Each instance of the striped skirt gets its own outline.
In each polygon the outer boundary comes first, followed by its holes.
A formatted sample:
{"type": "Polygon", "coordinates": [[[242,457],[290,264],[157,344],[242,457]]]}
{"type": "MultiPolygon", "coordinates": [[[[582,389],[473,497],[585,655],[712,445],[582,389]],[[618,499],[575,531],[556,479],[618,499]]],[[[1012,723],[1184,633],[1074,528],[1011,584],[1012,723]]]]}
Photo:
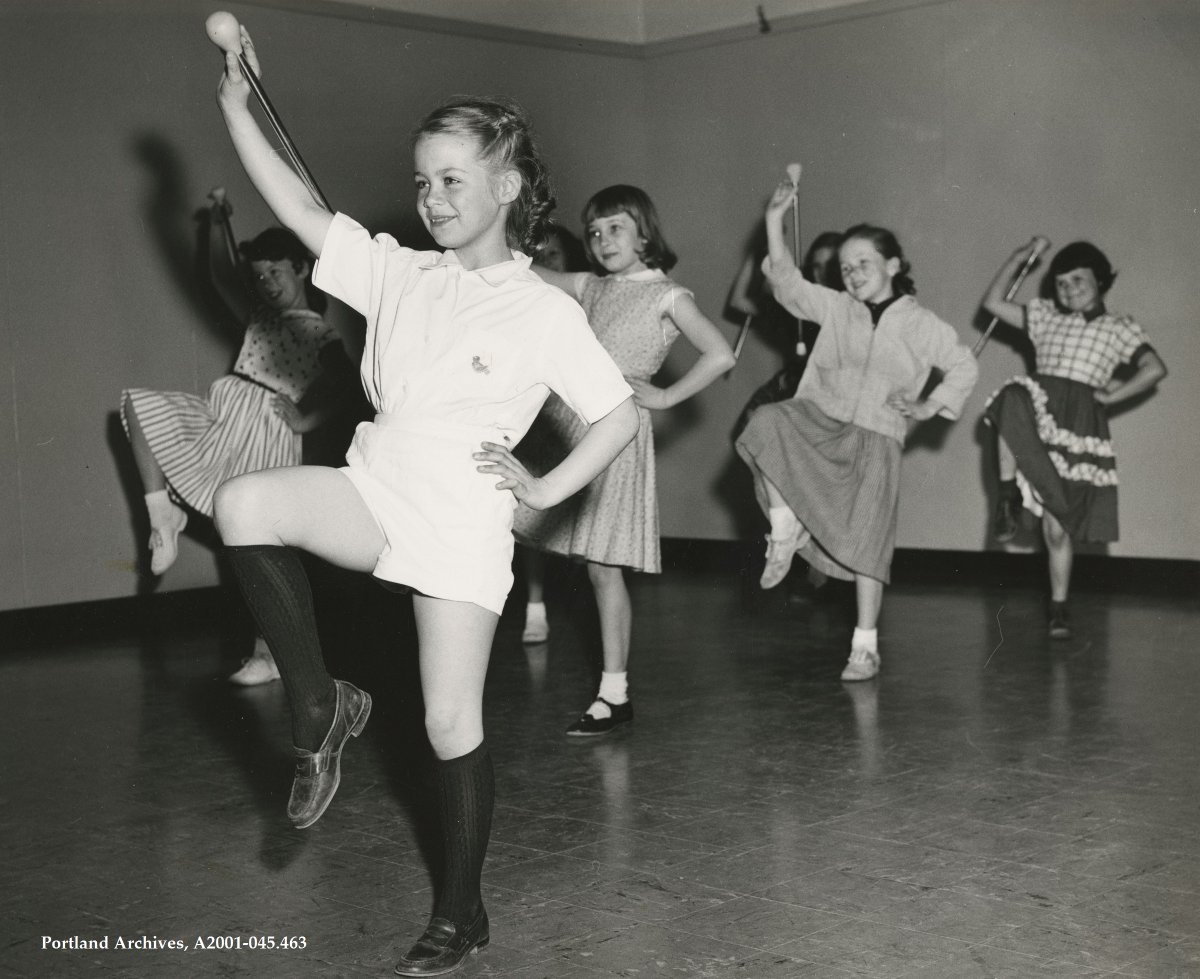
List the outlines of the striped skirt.
{"type": "Polygon", "coordinates": [[[812,537],[799,553],[810,565],[831,576],[850,581],[858,574],[888,583],[895,544],[902,445],[896,440],[858,426],[830,418],[811,402],[797,398],[757,408],[735,446],[755,475],[756,494],[765,514],[769,510],[763,478],[772,482],[812,537]]]}
{"type": "Polygon", "coordinates": [[[1025,507],[1038,516],[1047,511],[1055,517],[1074,541],[1111,542],[1118,539],[1116,463],[1105,408],[1095,400],[1095,389],[1080,382],[1046,375],[1016,376],[992,395],[985,406],[985,417],[1013,452],[1018,468],[1017,476],[1025,507]]]}
{"type": "Polygon", "coordinates": [[[122,421],[128,436],[129,426],[125,406],[131,406],[172,493],[189,506],[210,518],[213,513],[213,495],[222,482],[235,476],[263,469],[296,465],[301,461],[302,438],[270,409],[275,393],[264,387],[228,374],[213,382],[206,398],[182,392],[162,392],[145,389],[127,389],[122,399],[122,421]]]}

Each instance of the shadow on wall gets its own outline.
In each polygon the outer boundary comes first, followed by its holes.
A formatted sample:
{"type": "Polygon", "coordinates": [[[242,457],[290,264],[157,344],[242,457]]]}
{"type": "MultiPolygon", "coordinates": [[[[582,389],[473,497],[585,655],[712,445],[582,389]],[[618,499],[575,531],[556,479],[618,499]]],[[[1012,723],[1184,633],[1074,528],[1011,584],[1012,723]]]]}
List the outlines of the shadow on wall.
{"type": "Polygon", "coordinates": [[[190,199],[186,171],[177,149],[159,134],[143,133],[134,138],[133,154],[150,176],[151,184],[143,206],[143,220],[153,234],[166,267],[177,289],[197,313],[197,318],[213,328],[214,335],[228,342],[237,343],[241,326],[234,321],[211,287],[207,266],[208,212],[190,199]]]}

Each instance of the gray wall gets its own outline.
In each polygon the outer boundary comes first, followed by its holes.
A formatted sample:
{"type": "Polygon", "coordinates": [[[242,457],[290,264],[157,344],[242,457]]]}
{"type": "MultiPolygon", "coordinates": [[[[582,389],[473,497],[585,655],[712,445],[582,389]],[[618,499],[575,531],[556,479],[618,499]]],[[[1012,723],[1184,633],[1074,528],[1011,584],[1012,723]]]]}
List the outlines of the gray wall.
{"type": "MultiPolygon", "coordinates": [[[[1200,513],[1195,486],[1200,469],[1200,397],[1192,376],[1200,362],[1193,266],[1200,251],[1197,94],[1200,90],[1200,5],[1187,0],[958,0],[654,58],[647,65],[647,87],[654,110],[650,180],[682,257],[677,277],[696,287],[703,308],[718,309],[737,259],[737,247],[789,160],[804,164],[801,225],[804,239],[866,219],[896,231],[913,265],[919,300],[975,341],[979,299],[1002,261],[1036,232],[1058,245],[1083,237],[1103,247],[1120,273],[1109,306],[1138,316],[1172,371],[1157,395],[1112,421],[1120,471],[1122,536],[1113,555],[1200,558],[1200,513]]],[[[947,430],[934,423],[905,455],[898,538],[901,547],[979,550],[986,546],[986,468],[992,464],[976,420],[989,393],[1024,364],[1008,333],[981,354],[981,379],[961,421],[947,430]]],[[[685,505],[664,512],[664,535],[730,536],[738,510],[718,506],[730,480],[700,484],[692,474],[719,472],[727,451],[718,429],[778,361],[764,344],[748,344],[742,364],[703,403],[704,425],[687,430],[660,460],[661,487],[685,505]]]]}
{"type": "MultiPolygon", "coordinates": [[[[652,48],[645,58],[457,36],[386,23],[244,5],[230,8],[251,27],[265,60],[265,81],[294,138],[331,201],[374,227],[414,238],[406,133],[425,110],[454,91],[503,92],[523,101],[535,119],[559,185],[562,220],[573,224],[589,192],[618,180],[643,184],[655,199],[681,261],[676,274],[716,319],[769,185],[791,159],[804,162],[804,235],[867,218],[895,228],[911,255],[921,300],[972,337],[978,299],[999,262],[1029,235],[1094,238],[1122,270],[1111,303],[1141,317],[1173,372],[1158,395],[1113,423],[1121,462],[1123,539],[1113,554],[1200,558],[1195,512],[1198,401],[1188,368],[1200,363],[1187,268],[1197,251],[1196,182],[1189,166],[1200,150],[1194,103],[1200,59],[1200,16],[1188,0],[958,0],[722,45],[652,48]]],[[[0,269],[0,610],[133,595],[142,524],[130,505],[129,461],[112,414],[123,385],[202,392],[230,364],[237,342],[196,282],[193,213],[213,185],[226,185],[243,237],[269,222],[230,150],[212,98],[221,62],[202,31],[211,3],[139,0],[106,3],[0,3],[0,269]]],[[[748,394],[777,364],[756,336],[732,376],[659,422],[663,531],[670,536],[725,538],[756,531],[727,431],[748,394]]],[[[985,393],[1022,364],[1015,350],[999,342],[987,348],[980,387],[963,422],[921,441],[906,455],[900,545],[975,550],[985,545],[984,458],[975,423],[985,393]]],[[[214,561],[205,546],[185,539],[180,561],[159,587],[177,589],[214,583],[214,561]]],[[[667,368],[684,370],[691,351],[680,348],[667,368]]]]}

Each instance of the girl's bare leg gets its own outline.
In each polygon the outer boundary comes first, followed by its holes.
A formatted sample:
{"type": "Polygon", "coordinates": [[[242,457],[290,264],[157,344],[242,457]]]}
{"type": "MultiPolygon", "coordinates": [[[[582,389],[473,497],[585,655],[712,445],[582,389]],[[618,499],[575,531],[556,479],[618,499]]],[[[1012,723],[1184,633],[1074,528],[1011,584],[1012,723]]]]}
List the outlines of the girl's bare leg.
{"type": "Polygon", "coordinates": [[[429,929],[397,965],[398,974],[424,975],[451,969],[471,950],[488,942],[488,922],[481,895],[481,873],[488,845],[494,801],[494,774],[483,731],[482,706],[485,678],[498,615],[475,604],[416,595],[414,600],[426,729],[434,754],[434,786],[443,844],[441,876],[429,929]],[[452,938],[447,942],[446,928],[454,929],[452,938]]]}
{"type": "Polygon", "coordinates": [[[870,679],[878,673],[880,661],[877,638],[877,625],[882,604],[883,582],[865,575],[855,574],[857,605],[857,625],[854,632],[850,657],[841,677],[845,681],[858,681],[870,679]]]}
{"type": "Polygon", "coordinates": [[[588,562],[587,569],[596,599],[599,616],[603,663],[600,687],[596,698],[581,717],[567,729],[567,735],[584,736],[605,734],[616,726],[632,719],[632,708],[629,704],[627,672],[632,630],[632,606],[622,567],[588,562]]]}
{"type": "Polygon", "coordinates": [[[622,567],[587,562],[587,570],[596,598],[598,607],[604,669],[605,673],[626,673],[631,643],[632,621],[632,606],[622,567]]]}
{"type": "Polygon", "coordinates": [[[876,630],[880,613],[884,586],[882,582],[864,575],[856,575],[855,580],[857,604],[857,628],[864,630],[876,630]]]}
{"type": "Polygon", "coordinates": [[[126,422],[133,456],[146,494],[166,490],[167,484],[165,477],[155,458],[147,440],[131,400],[126,395],[122,407],[122,413],[126,422]]]}
{"type": "Polygon", "coordinates": [[[998,477],[1002,482],[1016,479],[1017,465],[1015,457],[1003,437],[998,434],[996,435],[997,447],[998,477]]]}
{"type": "Polygon", "coordinates": [[[1056,518],[1047,511],[1043,515],[1043,535],[1048,551],[1051,600],[1055,602],[1065,602],[1068,598],[1073,562],[1073,546],[1070,537],[1056,518]]]}
{"type": "Polygon", "coordinates": [[[1049,633],[1052,639],[1070,639],[1071,633],[1066,604],[1068,598],[1073,562],[1073,544],[1069,535],[1055,517],[1047,511],[1043,513],[1042,528],[1048,554],[1048,565],[1051,594],[1049,621],[1049,633]]]}
{"type": "Polygon", "coordinates": [[[187,524],[187,512],[173,501],[168,494],[166,478],[155,458],[130,399],[126,396],[122,405],[122,414],[126,423],[136,467],[142,482],[151,530],[149,544],[151,574],[162,575],[176,560],[178,552],[178,537],[187,524]]]}
{"type": "Polygon", "coordinates": [[[549,629],[544,601],[545,557],[541,551],[521,545],[520,550],[527,591],[527,600],[525,621],[522,638],[523,643],[530,644],[544,643],[549,637],[549,629]]]}

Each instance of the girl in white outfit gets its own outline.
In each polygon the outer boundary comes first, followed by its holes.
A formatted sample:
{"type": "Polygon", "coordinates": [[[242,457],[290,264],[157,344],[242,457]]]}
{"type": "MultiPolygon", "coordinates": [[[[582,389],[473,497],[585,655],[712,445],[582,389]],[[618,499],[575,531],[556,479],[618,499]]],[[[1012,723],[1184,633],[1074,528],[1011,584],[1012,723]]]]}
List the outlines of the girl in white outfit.
{"type": "MultiPolygon", "coordinates": [[[[578,305],[528,270],[553,200],[524,115],[512,104],[465,97],[443,105],[422,121],[414,140],[415,190],[421,219],[443,251],[412,251],[314,203],[303,183],[273,151],[247,107],[249,87],[232,53],[217,96],[234,144],[249,176],[277,217],[319,256],[313,281],[366,316],[367,334],[360,376],[378,415],[359,426],[343,469],[302,466],[247,475],[225,484],[217,494],[217,523],[246,597],[277,659],[291,705],[297,768],[288,814],[297,827],[310,826],[325,811],[338,785],[341,748],[366,725],[371,696],[324,671],[307,583],[295,546],[413,592],[426,729],[436,757],[435,790],[443,834],[443,873],[429,926],[395,970],[405,976],[444,975],[490,939],[479,876],[490,832],[495,782],[482,727],[482,694],[493,635],[511,582],[512,515],[518,501],[543,509],[573,494],[603,470],[635,435],[638,421],[628,385],[593,336],[578,305]],[[552,389],[591,425],[586,436],[559,466],[534,478],[511,454],[552,389]]],[[[243,29],[243,49],[257,71],[253,47],[243,29]]]]}

